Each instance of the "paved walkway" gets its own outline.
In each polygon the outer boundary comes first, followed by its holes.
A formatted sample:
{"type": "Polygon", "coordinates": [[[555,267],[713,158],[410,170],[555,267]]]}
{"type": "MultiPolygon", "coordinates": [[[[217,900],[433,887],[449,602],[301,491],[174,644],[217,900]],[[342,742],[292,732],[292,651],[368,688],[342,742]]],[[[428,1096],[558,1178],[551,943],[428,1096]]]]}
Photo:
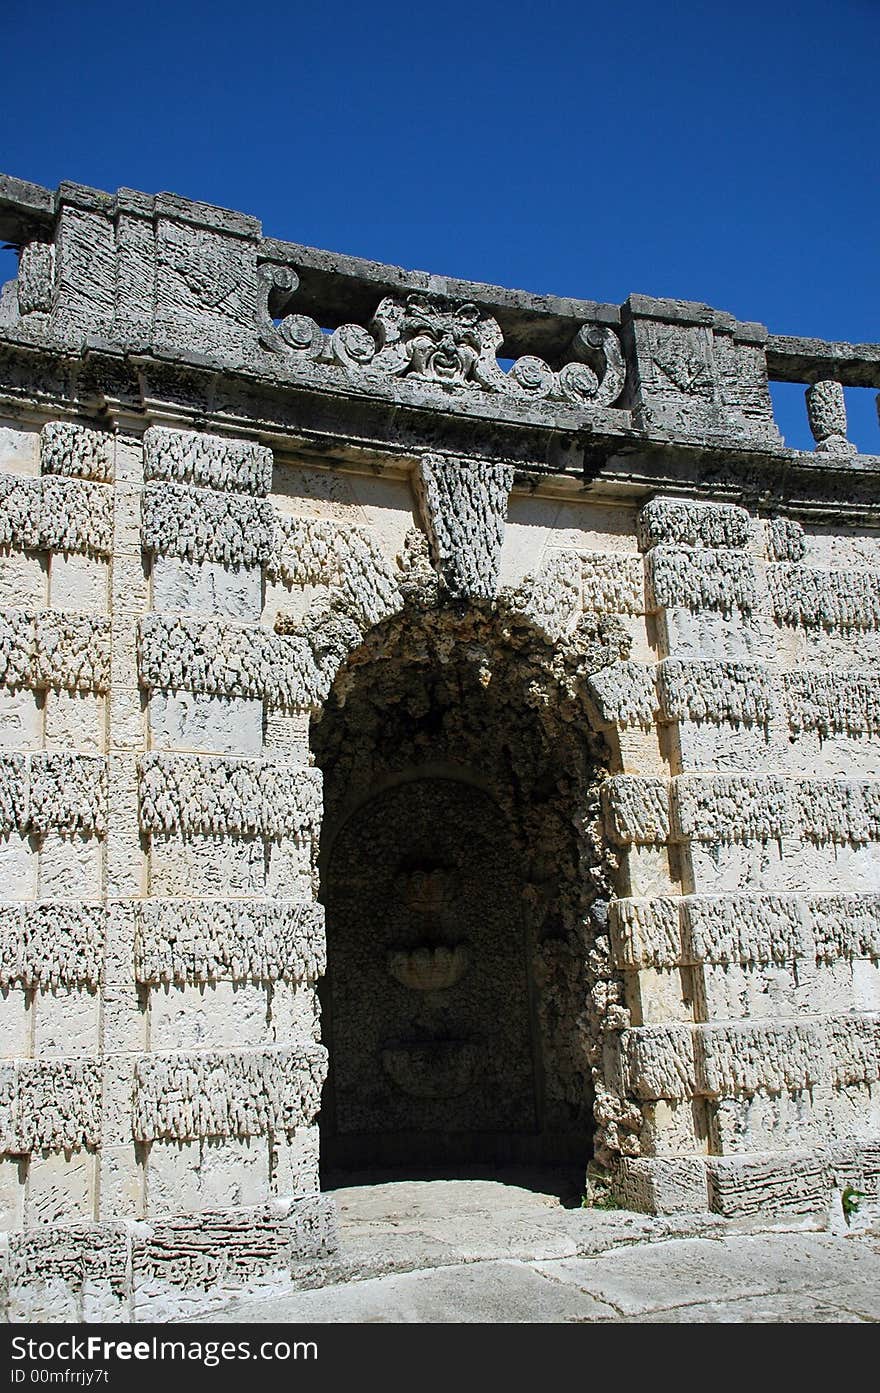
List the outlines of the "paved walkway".
{"type": "Polygon", "coordinates": [[[487,1180],[390,1181],[336,1190],[342,1249],[333,1264],[300,1277],[307,1289],[243,1295],[202,1318],[207,1321],[288,1322],[856,1322],[880,1320],[880,1228],[821,1232],[816,1222],[792,1220],[768,1231],[707,1215],[680,1221],[621,1212],[566,1208],[551,1190],[487,1180]]]}

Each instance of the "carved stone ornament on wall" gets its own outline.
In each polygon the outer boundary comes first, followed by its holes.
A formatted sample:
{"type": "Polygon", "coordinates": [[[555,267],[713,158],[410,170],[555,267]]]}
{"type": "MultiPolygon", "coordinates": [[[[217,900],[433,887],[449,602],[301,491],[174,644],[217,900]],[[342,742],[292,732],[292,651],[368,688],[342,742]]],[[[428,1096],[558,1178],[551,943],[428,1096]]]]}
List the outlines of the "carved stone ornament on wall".
{"type": "Polygon", "coordinates": [[[268,350],[292,354],[305,361],[339,367],[353,374],[383,375],[414,380],[447,389],[501,393],[520,400],[554,399],[578,406],[611,406],[621,394],[627,370],[616,331],[600,324],[582,324],[568,349],[572,360],[556,370],[535,355],[522,356],[505,372],[496,358],[504,342],[499,322],[474,303],[452,301],[421,293],[385,296],[367,327],[345,323],[328,334],[309,316],[286,312],[276,325],[270,314],[269,300],[287,310],[299,280],[292,268],[262,264],[258,272],[266,293],[259,311],[260,340],[268,350]]]}

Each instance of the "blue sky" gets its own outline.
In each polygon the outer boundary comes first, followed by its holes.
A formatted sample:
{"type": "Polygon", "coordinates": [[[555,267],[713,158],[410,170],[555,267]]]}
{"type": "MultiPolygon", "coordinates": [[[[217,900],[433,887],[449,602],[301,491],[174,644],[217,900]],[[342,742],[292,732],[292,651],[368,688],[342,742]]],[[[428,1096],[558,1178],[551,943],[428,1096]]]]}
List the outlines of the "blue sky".
{"type": "MultiPolygon", "coordinates": [[[[45,0],[7,7],[0,24],[4,63],[0,100],[0,170],[53,187],[64,177],[106,189],[168,190],[256,214],[267,234],[412,267],[518,287],[617,302],[633,291],[705,301],[781,332],[880,341],[878,276],[880,0],[739,0],[727,5],[691,0],[567,0],[422,3],[240,4],[158,0],[149,6],[45,0]]],[[[851,429],[862,449],[880,453],[873,393],[850,390],[851,429]]],[[[800,387],[780,391],[780,421],[790,443],[809,446],[800,387]]]]}

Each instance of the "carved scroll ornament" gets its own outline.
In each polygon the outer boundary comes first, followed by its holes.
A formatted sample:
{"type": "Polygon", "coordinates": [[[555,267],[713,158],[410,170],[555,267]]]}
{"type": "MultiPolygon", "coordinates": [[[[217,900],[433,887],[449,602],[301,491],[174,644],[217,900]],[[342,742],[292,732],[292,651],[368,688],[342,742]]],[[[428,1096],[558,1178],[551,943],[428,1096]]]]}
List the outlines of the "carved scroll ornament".
{"type": "Polygon", "coordinates": [[[499,323],[474,303],[450,301],[420,293],[383,298],[367,327],[347,323],[326,334],[310,316],[286,312],[276,325],[270,316],[269,297],[288,305],[299,283],[292,268],[263,264],[258,271],[267,293],[260,314],[260,339],[267,349],[294,355],[304,361],[339,367],[353,375],[381,375],[418,381],[449,390],[473,390],[503,394],[520,400],[552,399],[579,406],[609,406],[620,396],[625,380],[625,363],[618,337],[610,327],[584,323],[574,337],[569,350],[572,359],[556,371],[535,355],[522,356],[505,372],[496,358],[504,342],[499,323]]]}

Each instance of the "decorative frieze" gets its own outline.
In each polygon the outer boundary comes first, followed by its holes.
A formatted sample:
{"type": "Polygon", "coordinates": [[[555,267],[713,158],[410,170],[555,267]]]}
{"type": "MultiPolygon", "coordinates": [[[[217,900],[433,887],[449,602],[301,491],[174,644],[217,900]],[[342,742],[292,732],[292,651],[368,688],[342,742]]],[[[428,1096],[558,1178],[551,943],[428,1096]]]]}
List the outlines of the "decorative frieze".
{"type": "Polygon", "coordinates": [[[685,840],[710,843],[719,843],[775,840],[794,834],[796,829],[788,781],[778,776],[720,774],[708,776],[680,775],[673,782],[674,824],[678,835],[685,840]]]}
{"type": "Polygon", "coordinates": [[[880,673],[847,670],[822,672],[816,671],[782,673],[783,700],[790,728],[794,731],[816,730],[823,737],[838,733],[857,734],[880,734],[880,673]]]}
{"type": "Polygon", "coordinates": [[[661,778],[626,775],[617,775],[606,780],[602,787],[603,802],[612,835],[620,844],[666,842],[670,832],[669,805],[669,783],[661,778]]]}
{"type": "Polygon", "coordinates": [[[241,759],[153,752],[142,756],[138,762],[140,826],[144,832],[159,833],[303,838],[313,836],[321,818],[321,772],[316,768],[303,767],[297,760],[241,759]]]}
{"type": "Polygon", "coordinates": [[[112,435],[69,422],[48,422],[40,431],[40,447],[41,467],[43,475],[59,475],[108,483],[113,480],[114,440],[112,435]]]}
{"type": "Polygon", "coordinates": [[[768,565],[767,576],[772,614],[778,624],[794,627],[837,629],[847,631],[875,629],[880,625],[880,571],[851,569],[846,571],[811,568],[780,563],[768,565]]]}
{"type": "Polygon", "coordinates": [[[664,718],[671,721],[689,720],[752,725],[765,725],[770,719],[775,705],[773,676],[767,667],[759,663],[718,660],[688,660],[667,657],[658,666],[659,687],[664,718]]]}
{"type": "Polygon", "coordinates": [[[152,899],[141,902],[136,908],[135,974],[138,981],[147,984],[197,984],[222,980],[271,982],[314,980],[324,972],[326,961],[323,907],[315,902],[278,899],[206,901],[175,899],[152,899]]]}
{"type": "Polygon", "coordinates": [[[34,613],[16,610],[0,611],[0,684],[10,688],[55,689],[77,691],[106,692],[110,681],[111,626],[109,617],[45,610],[34,613]]]}
{"type": "Polygon", "coordinates": [[[141,542],[143,550],[197,562],[215,562],[232,567],[252,566],[267,562],[272,554],[274,523],[274,511],[270,503],[263,499],[162,481],[148,483],[144,488],[142,500],[141,542]]]}
{"type": "Polygon", "coordinates": [[[252,442],[193,432],[176,430],[161,426],[152,426],[144,434],[144,480],[160,480],[218,490],[245,493],[264,498],[271,488],[273,464],[272,450],[252,442]]]}
{"type": "Polygon", "coordinates": [[[310,1123],[317,1114],[326,1069],[327,1051],[317,1043],[305,1042],[297,1046],[236,1051],[209,1051],[141,1056],[136,1065],[133,1111],[133,1136],[140,1141],[174,1140],[183,1141],[214,1137],[240,1137],[285,1134],[310,1123]]]}
{"type": "Polygon", "coordinates": [[[5,1061],[0,1067],[0,1151],[12,1155],[34,1153],[42,1150],[65,1151],[98,1146],[101,1136],[101,1071],[97,1061],[64,1059],[30,1060],[5,1061]]]}
{"type": "Polygon", "coordinates": [[[41,835],[52,830],[68,836],[77,833],[103,836],[106,831],[107,805],[107,767],[105,757],[65,752],[41,752],[27,755],[3,752],[0,756],[0,831],[16,830],[41,835]]]}
{"type": "Polygon", "coordinates": [[[58,987],[98,987],[102,976],[107,910],[102,903],[74,901],[45,901],[0,904],[0,987],[20,986],[26,989],[52,990],[58,987]]]}
{"type": "Polygon", "coordinates": [[[752,557],[734,550],[699,547],[676,547],[664,544],[653,547],[646,555],[646,588],[649,610],[680,606],[693,610],[713,610],[729,614],[735,609],[747,613],[755,610],[757,602],[755,564],[752,557]]]}
{"type": "Polygon", "coordinates": [[[640,511],[637,522],[639,543],[644,552],[656,545],[666,543],[678,546],[690,546],[743,548],[749,542],[750,520],[748,511],[737,506],[672,498],[655,498],[640,511]]]}
{"type": "Polygon", "coordinates": [[[75,478],[50,477],[32,478],[0,474],[0,547],[65,552],[78,552],[106,556],[111,553],[113,535],[113,490],[104,485],[75,478]]]}

